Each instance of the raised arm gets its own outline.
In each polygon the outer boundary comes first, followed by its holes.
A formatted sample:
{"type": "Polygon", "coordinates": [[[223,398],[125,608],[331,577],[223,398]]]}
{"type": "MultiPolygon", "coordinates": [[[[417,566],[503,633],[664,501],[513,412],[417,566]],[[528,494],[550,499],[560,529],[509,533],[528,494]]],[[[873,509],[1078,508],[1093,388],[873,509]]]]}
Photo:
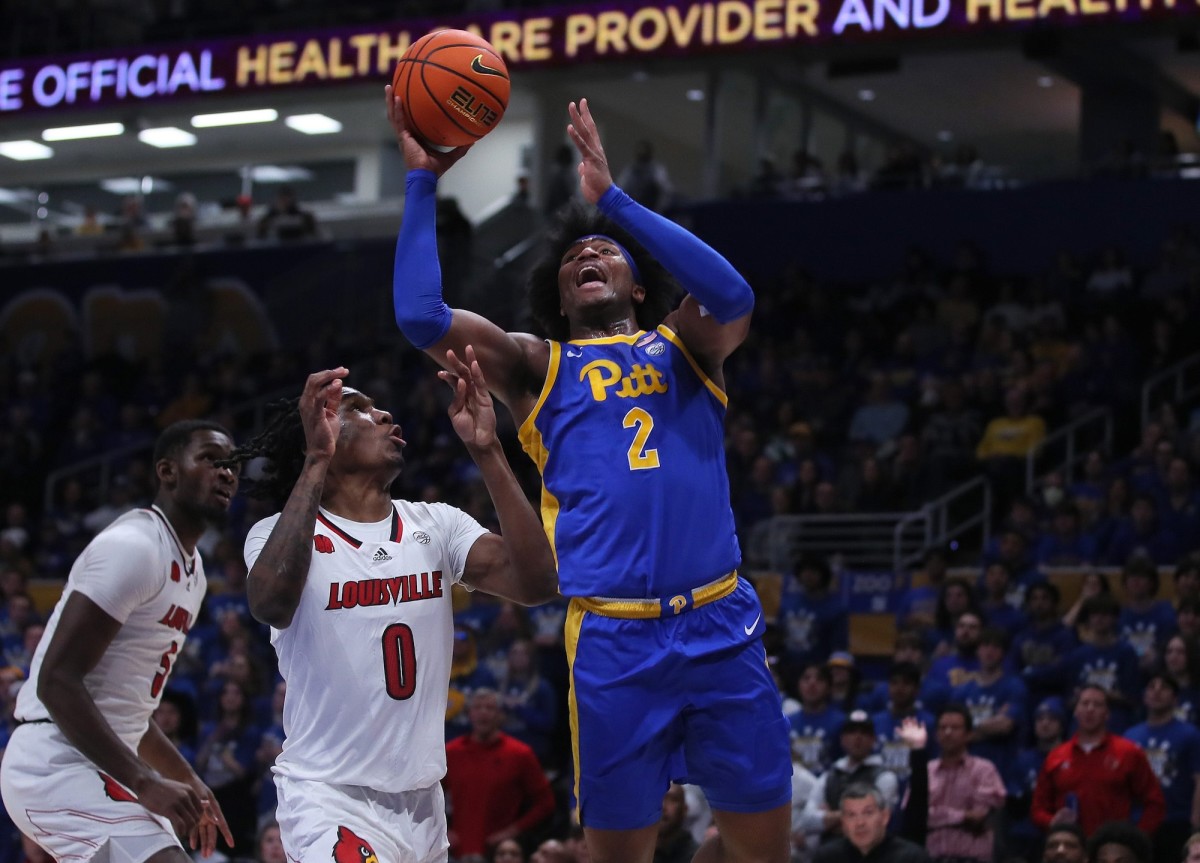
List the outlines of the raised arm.
{"type": "Polygon", "coordinates": [[[436,191],[438,178],[468,152],[469,146],[442,153],[425,149],[407,129],[400,99],[393,95],[390,85],[385,88],[388,115],[407,166],[405,209],[397,242],[393,278],[393,299],[396,321],[403,335],[444,367],[447,349],[462,357],[466,346],[471,344],[495,394],[511,409],[520,422],[532,407],[545,376],[548,360],[548,348],[542,341],[528,334],[508,334],[484,317],[464,310],[448,308],[443,298],[436,235],[436,191]]]}
{"type": "Polygon", "coordinates": [[[677,279],[689,295],[668,322],[710,374],[719,371],[721,363],[746,338],[755,299],[751,287],[723,256],[681,226],[635,202],[613,182],[600,137],[586,100],[569,104],[570,123],[567,130],[581,157],[579,172],[583,196],[630,233],[677,279]]]}
{"type": "Polygon", "coordinates": [[[298,406],[305,432],[306,445],[304,466],[265,544],[250,566],[247,578],[247,598],[251,614],[259,621],[280,630],[289,626],[301,599],[311,560],[313,528],[330,460],[333,456],[341,427],[338,417],[342,388],[342,377],[349,372],[345,367],[310,374],[301,395],[298,406]]]}
{"type": "Polygon", "coordinates": [[[465,362],[450,350],[442,360],[448,369],[438,374],[455,391],[449,411],[454,427],[480,471],[500,521],[501,535],[485,534],[475,541],[467,556],[462,580],[473,587],[527,605],[542,603],[556,597],[558,584],[555,558],[540,520],[517,481],[496,436],[496,419],[486,380],[472,348],[469,344],[464,351],[465,362]]]}

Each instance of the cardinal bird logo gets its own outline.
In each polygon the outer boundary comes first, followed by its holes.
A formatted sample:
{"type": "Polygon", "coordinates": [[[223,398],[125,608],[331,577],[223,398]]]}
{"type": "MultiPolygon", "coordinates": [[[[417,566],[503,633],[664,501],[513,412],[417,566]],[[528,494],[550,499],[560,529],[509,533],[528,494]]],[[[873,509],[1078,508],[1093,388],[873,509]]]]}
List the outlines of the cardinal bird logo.
{"type": "Polygon", "coordinates": [[[378,863],[378,858],[369,843],[344,826],[338,826],[337,841],[333,849],[333,858],[336,863],[378,863]]]}
{"type": "Polygon", "coordinates": [[[112,778],[106,774],[102,773],[98,773],[103,782],[105,791],[108,797],[114,801],[127,802],[137,802],[137,798],[112,778]]]}

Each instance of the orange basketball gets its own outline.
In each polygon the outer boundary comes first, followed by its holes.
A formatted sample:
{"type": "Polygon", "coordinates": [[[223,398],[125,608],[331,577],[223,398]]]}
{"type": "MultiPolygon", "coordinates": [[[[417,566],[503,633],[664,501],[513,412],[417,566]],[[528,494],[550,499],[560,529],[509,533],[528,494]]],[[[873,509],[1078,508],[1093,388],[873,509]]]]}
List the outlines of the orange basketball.
{"type": "Polygon", "coordinates": [[[474,143],[497,126],[507,108],[510,92],[510,81],[504,60],[486,40],[468,31],[449,29],[432,32],[414,42],[398,62],[393,75],[393,90],[401,99],[410,131],[428,145],[453,148],[474,143]]]}

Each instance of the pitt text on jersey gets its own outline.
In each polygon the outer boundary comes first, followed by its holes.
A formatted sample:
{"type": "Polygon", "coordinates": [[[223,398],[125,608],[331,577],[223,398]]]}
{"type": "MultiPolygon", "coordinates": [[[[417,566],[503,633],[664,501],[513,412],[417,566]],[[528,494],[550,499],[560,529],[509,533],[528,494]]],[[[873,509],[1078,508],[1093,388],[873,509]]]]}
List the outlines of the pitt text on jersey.
{"type": "Polygon", "coordinates": [[[668,391],[668,386],[661,372],[651,363],[635,363],[628,375],[622,376],[622,369],[617,363],[606,359],[600,359],[587,363],[580,372],[579,380],[582,381],[586,378],[591,388],[593,399],[598,402],[606,401],[609,388],[621,384],[614,394],[620,398],[634,398],[655,393],[664,393],[668,391]]]}
{"type": "Polygon", "coordinates": [[[343,582],[334,582],[330,584],[329,602],[325,610],[384,605],[438,598],[443,597],[442,571],[436,571],[381,579],[367,579],[343,582]]]}

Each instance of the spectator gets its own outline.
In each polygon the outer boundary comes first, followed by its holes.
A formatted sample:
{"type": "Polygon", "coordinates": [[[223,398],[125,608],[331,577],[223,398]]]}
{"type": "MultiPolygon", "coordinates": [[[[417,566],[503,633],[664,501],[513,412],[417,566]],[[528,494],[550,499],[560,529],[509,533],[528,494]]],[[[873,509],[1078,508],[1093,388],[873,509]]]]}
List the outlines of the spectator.
{"type": "Polygon", "coordinates": [[[1060,591],[1053,582],[1039,582],[1030,586],[1025,600],[1029,624],[1015,634],[1010,654],[1010,661],[1014,670],[1023,675],[1027,686],[1036,694],[1050,694],[1060,688],[1063,663],[1078,643],[1074,632],[1061,622],[1059,611],[1060,591]]]}
{"type": "Polygon", "coordinates": [[[1153,667],[1159,660],[1163,646],[1175,630],[1175,610],[1168,601],[1156,599],[1159,589],[1159,577],[1157,568],[1144,558],[1133,558],[1123,566],[1121,577],[1125,593],[1119,618],[1119,638],[1135,649],[1143,668],[1153,667]]]}
{"type": "Polygon", "coordinates": [[[1020,609],[1011,604],[1009,598],[1016,586],[1014,573],[1011,565],[1002,560],[996,560],[987,565],[983,575],[981,610],[989,626],[998,627],[1013,633],[1025,627],[1027,619],[1020,609]]]}
{"type": "Polygon", "coordinates": [[[959,378],[950,378],[942,383],[939,391],[940,409],[932,414],[921,430],[921,439],[929,481],[935,490],[944,490],[968,478],[975,469],[975,448],[983,433],[983,426],[977,411],[968,405],[964,386],[959,378]]]}
{"type": "Polygon", "coordinates": [[[1164,648],[1162,670],[1174,680],[1177,686],[1177,699],[1176,718],[1194,724],[1200,717],[1200,645],[1194,636],[1189,637],[1181,634],[1176,634],[1170,638],[1164,648]]]}
{"type": "Polygon", "coordinates": [[[883,766],[881,758],[872,754],[875,736],[875,727],[866,711],[856,710],[847,717],[840,730],[840,744],[845,755],[834,762],[828,770],[819,776],[806,804],[804,825],[807,832],[821,832],[822,842],[828,842],[843,832],[840,802],[846,789],[860,783],[874,788],[882,794],[884,804],[890,813],[899,802],[897,777],[883,766]]]}
{"type": "Polygon", "coordinates": [[[936,721],[932,714],[918,705],[917,700],[920,685],[921,673],[918,666],[910,662],[896,662],[891,668],[887,680],[888,705],[886,709],[876,713],[872,717],[876,740],[876,750],[880,756],[882,766],[896,775],[898,786],[898,794],[902,799],[911,773],[911,749],[902,736],[901,731],[906,720],[915,719],[927,728],[936,726],[936,721]]]}
{"type": "Polygon", "coordinates": [[[956,623],[961,614],[970,612],[982,621],[982,613],[979,607],[974,586],[965,578],[957,576],[945,580],[942,584],[934,617],[935,627],[931,635],[934,647],[933,653],[938,656],[943,656],[953,650],[956,623]]]}
{"type": "Polygon", "coordinates": [[[1123,565],[1133,556],[1145,557],[1155,565],[1171,565],[1182,555],[1184,547],[1178,536],[1158,523],[1157,506],[1153,497],[1147,494],[1139,494],[1134,497],[1128,516],[1117,518],[1106,548],[1106,560],[1112,565],[1123,565]]]}
{"type": "Polygon", "coordinates": [[[491,859],[492,863],[525,863],[525,855],[523,850],[521,844],[514,839],[508,839],[499,843],[496,847],[491,859]]]}
{"type": "Polygon", "coordinates": [[[457,857],[483,856],[505,839],[525,837],[553,813],[555,804],[553,794],[536,756],[529,747],[500,730],[504,720],[504,712],[499,695],[492,689],[482,688],[474,691],[469,698],[470,733],[450,741],[446,746],[447,770],[444,784],[451,807],[449,826],[451,853],[457,857]]]}
{"type": "Polygon", "coordinates": [[[1015,770],[1020,740],[1024,737],[1028,692],[1020,678],[1004,670],[1008,642],[1007,631],[989,625],[981,634],[977,651],[979,667],[970,680],[952,691],[951,700],[967,708],[970,714],[969,741],[971,754],[988,760],[995,766],[1010,789],[1019,785],[1015,770]]]}
{"type": "Polygon", "coordinates": [[[831,676],[831,687],[830,691],[831,703],[838,709],[848,714],[859,706],[862,675],[856,664],[853,654],[842,649],[831,653],[826,664],[831,676]]]}
{"type": "Polygon", "coordinates": [[[979,669],[978,649],[982,628],[982,620],[977,612],[968,611],[959,615],[954,624],[954,639],[953,652],[935,659],[930,667],[929,676],[951,689],[967,682],[969,676],[979,669]]]}
{"type": "Polygon", "coordinates": [[[1132,742],[1108,731],[1109,709],[1107,691],[1091,683],[1080,690],[1075,710],[1077,729],[1074,737],[1049,752],[1038,778],[1031,811],[1033,822],[1044,830],[1053,823],[1078,822],[1087,835],[1109,821],[1128,821],[1136,805],[1142,810],[1137,827],[1151,835],[1162,822],[1165,814],[1165,803],[1161,788],[1143,752],[1132,742]]]}
{"type": "Polygon", "coordinates": [[[255,807],[253,793],[255,757],[261,732],[253,723],[252,705],[246,692],[237,683],[228,682],[222,688],[218,697],[216,720],[206,724],[201,733],[202,739],[195,758],[198,774],[213,791],[226,816],[236,848],[252,845],[255,827],[255,807]]]}
{"type": "Polygon", "coordinates": [[[506,671],[497,685],[504,703],[506,721],[503,730],[530,747],[542,762],[546,764],[550,751],[550,743],[557,716],[557,697],[550,685],[538,671],[533,643],[526,639],[518,639],[508,649],[506,671]]]}
{"type": "MultiPolygon", "coordinates": [[[[1196,536],[1200,533],[1200,493],[1194,488],[1190,467],[1187,460],[1181,457],[1172,457],[1163,487],[1158,496],[1159,521],[1163,528],[1177,537],[1183,538],[1190,552],[1196,546],[1196,536]]],[[[1194,599],[1200,588],[1193,587],[1191,592],[1194,599]]],[[[1197,571],[1193,565],[1192,576],[1196,580],[1197,571]]]]}
{"type": "Polygon", "coordinates": [[[1086,838],[1081,828],[1075,823],[1061,823],[1051,826],[1047,833],[1043,852],[1042,863],[1087,863],[1086,838]]]}
{"type": "Polygon", "coordinates": [[[781,599],[778,620],[784,636],[784,653],[786,661],[791,668],[800,668],[806,663],[823,659],[836,651],[845,651],[848,647],[848,614],[839,594],[831,590],[833,573],[827,560],[814,556],[803,556],[798,560],[794,577],[796,586],[790,585],[781,599]]]}
{"type": "Polygon", "coordinates": [[[976,448],[976,455],[1005,501],[1014,495],[1024,480],[1026,458],[1040,443],[1046,435],[1046,425],[1042,417],[1028,413],[1028,394],[1022,386],[1012,386],[1005,392],[1005,414],[989,421],[976,448]]]}
{"type": "MultiPolygon", "coordinates": [[[[1066,710],[1061,698],[1053,696],[1043,700],[1036,708],[1033,718],[1034,744],[1021,749],[1017,756],[1015,773],[1017,778],[1015,786],[1009,789],[1008,809],[1009,821],[1007,849],[1010,853],[1021,854],[1032,860],[1036,848],[1041,844],[1041,831],[1032,823],[1030,809],[1038,775],[1048,753],[1063,742],[1065,732],[1066,710]]],[[[1082,852],[1083,843],[1082,838],[1079,845],[1082,852]]]]}
{"type": "Polygon", "coordinates": [[[318,232],[316,220],[312,213],[304,209],[299,205],[294,189],[289,185],[280,186],[274,202],[258,222],[258,238],[263,239],[271,238],[283,240],[308,239],[316,237],[318,232]]]}
{"type": "Polygon", "coordinates": [[[871,374],[869,386],[860,404],[853,413],[848,433],[849,441],[860,441],[878,446],[894,443],[908,424],[910,413],[909,407],[893,395],[887,377],[881,373],[871,374]]]}
{"type": "Polygon", "coordinates": [[[619,174],[615,183],[637,202],[650,209],[660,213],[664,212],[670,207],[673,197],[673,189],[666,167],[655,158],[653,146],[650,141],[642,139],[636,143],[634,161],[619,174]]]}
{"type": "Polygon", "coordinates": [[[662,806],[662,816],[658,826],[653,863],[690,863],[699,846],[685,825],[687,807],[684,790],[680,784],[672,783],[664,796],[662,806]]]}
{"type": "Polygon", "coordinates": [[[1173,572],[1174,593],[1177,606],[1183,602],[1200,600],[1200,560],[1189,555],[1178,562],[1173,572]]]}
{"type": "Polygon", "coordinates": [[[1200,832],[1190,836],[1183,850],[1184,854],[1184,863],[1200,863],[1200,832]]]}
{"type": "Polygon", "coordinates": [[[196,241],[195,227],[197,216],[197,203],[195,195],[189,192],[182,192],[176,198],[172,215],[169,224],[172,243],[177,246],[186,247],[194,245],[196,241]]]}
{"type": "Polygon", "coordinates": [[[920,570],[911,573],[908,587],[898,600],[896,620],[898,630],[913,627],[928,629],[934,626],[939,594],[946,577],[948,566],[948,554],[943,548],[931,547],[925,551],[920,570]]]}
{"type": "Polygon", "coordinates": [[[967,754],[967,747],[973,724],[970,710],[962,705],[949,705],[939,715],[936,735],[942,756],[929,762],[929,811],[927,847],[933,860],[991,862],[995,838],[990,823],[992,816],[1003,804],[1006,798],[1005,785],[992,761],[967,754]]]}
{"type": "Polygon", "coordinates": [[[1080,620],[1084,604],[1091,598],[1102,595],[1112,597],[1112,590],[1106,575],[1093,569],[1085,573],[1076,601],[1063,616],[1063,625],[1077,631],[1081,638],[1087,628],[1080,620]]]}
{"type": "Polygon", "coordinates": [[[1097,562],[1098,552],[1094,537],[1083,532],[1081,518],[1077,504],[1071,501],[1063,501],[1055,507],[1051,530],[1041,537],[1036,553],[1037,563],[1043,566],[1078,566],[1097,562]]]}
{"type": "Polygon", "coordinates": [[[904,839],[887,835],[890,812],[885,798],[877,788],[864,784],[855,784],[843,791],[839,807],[844,835],[820,847],[814,858],[814,863],[855,863],[859,861],[874,863],[929,863],[930,857],[923,848],[904,839]]]}
{"type": "MultiPolygon", "coordinates": [[[[1088,841],[1089,863],[1151,863],[1151,846],[1145,835],[1136,828],[1126,823],[1114,822],[1102,825],[1088,841]]],[[[1178,848],[1173,858],[1178,860],[1178,848]]]]}
{"type": "Polygon", "coordinates": [[[845,713],[830,706],[831,677],[828,667],[821,663],[813,662],[803,668],[799,677],[797,687],[802,709],[790,715],[792,758],[815,775],[823,774],[840,754],[836,737],[846,719],[845,713]]]}
{"type": "Polygon", "coordinates": [[[255,858],[256,863],[288,863],[288,859],[280,837],[280,827],[272,818],[261,826],[258,833],[255,858]]]}
{"type": "Polygon", "coordinates": [[[1178,685],[1168,673],[1161,672],[1150,676],[1144,691],[1143,702],[1147,712],[1145,721],[1129,729],[1125,736],[1142,748],[1160,784],[1166,804],[1166,819],[1153,835],[1154,863],[1175,863],[1179,856],[1179,850],[1191,834],[1200,828],[1200,732],[1192,725],[1176,718],[1178,685]]]}
{"type": "MultiPolygon", "coordinates": [[[[1118,638],[1116,627],[1121,608],[1113,597],[1102,595],[1086,601],[1080,614],[1080,622],[1089,629],[1089,640],[1078,647],[1068,656],[1065,665],[1065,677],[1068,688],[1095,686],[1109,694],[1112,704],[1116,708],[1113,727],[1118,733],[1130,726],[1133,714],[1128,694],[1140,690],[1138,658],[1133,648],[1118,638]]],[[[1105,721],[1109,720],[1107,703],[1105,721]]]]}

